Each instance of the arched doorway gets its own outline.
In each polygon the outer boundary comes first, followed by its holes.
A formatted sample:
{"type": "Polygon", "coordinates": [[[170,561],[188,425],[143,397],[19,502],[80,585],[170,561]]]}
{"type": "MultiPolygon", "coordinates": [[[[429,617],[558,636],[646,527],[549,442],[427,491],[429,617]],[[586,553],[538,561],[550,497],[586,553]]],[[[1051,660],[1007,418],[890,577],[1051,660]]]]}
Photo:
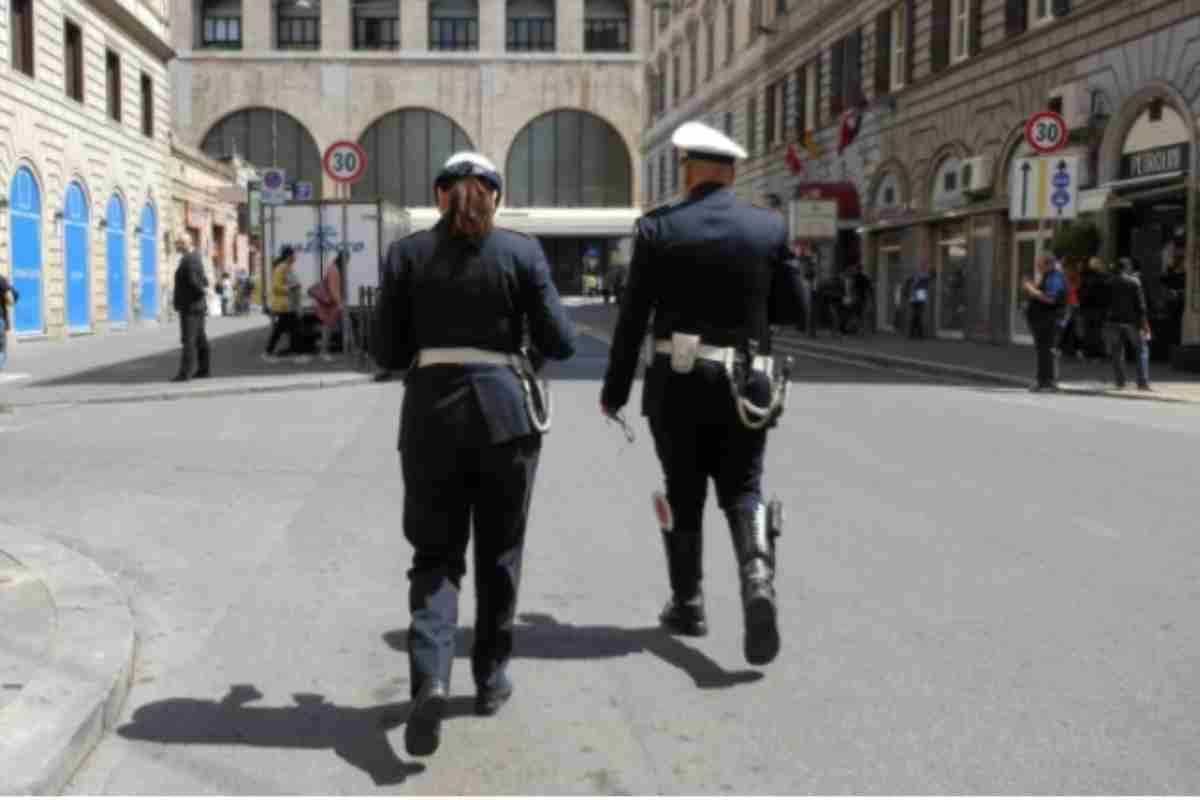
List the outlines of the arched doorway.
{"type": "Polygon", "coordinates": [[[84,189],[78,182],[71,182],[67,189],[64,206],[64,259],[66,307],[66,325],[69,332],[85,332],[91,329],[89,258],[89,211],[87,199],[84,189]]]}
{"type": "Polygon", "coordinates": [[[141,289],[140,306],[142,319],[154,320],[158,318],[159,310],[158,293],[157,238],[157,214],[152,204],[148,202],[142,211],[140,229],[140,269],[141,289]]]}
{"type": "MultiPolygon", "coordinates": [[[[536,117],[518,133],[509,151],[506,163],[507,205],[511,207],[568,208],[626,208],[633,205],[632,159],[624,140],[611,124],[592,113],[571,109],[560,109],[536,117]]],[[[587,293],[599,290],[615,278],[613,265],[623,258],[618,237],[542,236],[540,240],[552,268],[555,283],[563,293],[587,293]]]]}
{"type": "Polygon", "coordinates": [[[10,215],[12,282],[20,298],[13,311],[12,320],[16,334],[35,334],[44,332],[42,277],[41,192],[36,178],[28,168],[22,167],[15,173],[10,192],[10,215]]]}
{"type": "Polygon", "coordinates": [[[265,107],[254,107],[232,113],[224,117],[211,128],[202,141],[201,148],[210,157],[221,159],[236,155],[260,170],[275,167],[284,169],[288,182],[310,182],[317,200],[322,196],[322,175],[321,154],[314,139],[305,126],[287,112],[265,107]]]}
{"type": "Polygon", "coordinates": [[[380,196],[403,207],[427,207],[435,205],[432,184],[440,165],[456,152],[474,149],[465,131],[447,116],[431,110],[414,108],[393,111],[375,121],[358,139],[368,158],[368,168],[362,179],[352,187],[352,198],[372,198],[380,196]]]}
{"type": "Polygon", "coordinates": [[[126,267],[126,223],[125,206],[120,196],[114,193],[107,206],[105,221],[106,225],[106,254],[107,276],[108,318],[111,324],[125,324],[128,320],[128,297],[126,267]]]}

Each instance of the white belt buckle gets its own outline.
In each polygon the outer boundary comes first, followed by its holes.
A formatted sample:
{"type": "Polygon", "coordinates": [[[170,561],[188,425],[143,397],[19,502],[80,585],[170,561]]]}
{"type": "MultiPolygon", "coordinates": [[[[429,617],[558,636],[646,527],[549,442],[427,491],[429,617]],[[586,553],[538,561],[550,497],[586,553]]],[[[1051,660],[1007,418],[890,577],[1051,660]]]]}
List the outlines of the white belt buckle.
{"type": "Polygon", "coordinates": [[[701,339],[699,335],[672,333],[671,367],[676,373],[687,374],[693,371],[696,359],[699,353],[701,339]]]}

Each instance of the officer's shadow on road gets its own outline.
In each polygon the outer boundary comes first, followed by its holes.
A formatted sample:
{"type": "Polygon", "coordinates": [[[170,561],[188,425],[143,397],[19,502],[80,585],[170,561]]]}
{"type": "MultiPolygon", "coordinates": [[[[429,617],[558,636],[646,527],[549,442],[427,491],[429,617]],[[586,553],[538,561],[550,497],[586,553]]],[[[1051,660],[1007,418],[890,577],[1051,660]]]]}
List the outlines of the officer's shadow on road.
{"type": "MultiPolygon", "coordinates": [[[[559,622],[551,615],[540,613],[523,613],[514,627],[514,658],[591,660],[649,653],[686,673],[700,689],[721,689],[761,680],[763,673],[756,670],[728,671],[705,654],[659,628],[625,628],[601,625],[576,626],[559,622]]],[[[473,642],[473,630],[468,627],[458,628],[456,639],[456,656],[469,659],[473,642]]],[[[407,650],[407,631],[399,630],[386,633],[383,638],[393,648],[402,651],[407,650]]]]}
{"type": "MultiPolygon", "coordinates": [[[[345,761],[367,773],[377,786],[396,785],[425,770],[423,765],[400,760],[388,740],[387,732],[406,722],[411,704],[407,702],[364,708],[338,706],[315,694],[294,694],[295,706],[263,707],[247,705],[264,697],[253,685],[235,685],[220,701],[176,698],[150,703],[136,710],[130,723],[118,728],[117,733],[124,738],[167,744],[218,744],[276,748],[331,749],[345,761]]],[[[473,697],[452,698],[446,717],[468,716],[473,712],[473,697]]]]}

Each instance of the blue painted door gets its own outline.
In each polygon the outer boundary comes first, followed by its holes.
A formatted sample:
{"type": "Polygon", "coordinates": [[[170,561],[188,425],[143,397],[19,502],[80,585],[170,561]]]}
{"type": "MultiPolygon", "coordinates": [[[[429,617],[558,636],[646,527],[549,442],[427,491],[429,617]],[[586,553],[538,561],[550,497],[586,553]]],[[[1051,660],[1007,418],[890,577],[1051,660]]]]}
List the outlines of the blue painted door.
{"type": "Polygon", "coordinates": [[[143,210],[141,217],[140,249],[141,253],[141,314],[143,319],[157,319],[159,313],[158,306],[157,229],[156,210],[148,203],[143,210]]]}
{"type": "Polygon", "coordinates": [[[14,177],[10,193],[10,219],[12,258],[12,282],[20,298],[12,312],[14,329],[17,334],[44,333],[42,305],[42,257],[40,188],[32,172],[26,168],[20,168],[14,177]]]}
{"type": "Polygon", "coordinates": [[[71,183],[67,188],[64,217],[64,230],[66,286],[66,308],[67,326],[70,331],[85,331],[90,329],[90,302],[88,222],[89,212],[85,194],[78,183],[71,183]]]}
{"type": "Polygon", "coordinates": [[[108,306],[108,318],[111,323],[126,323],[128,319],[128,296],[126,272],[125,206],[118,195],[113,195],[108,204],[106,214],[106,251],[108,306]]]}

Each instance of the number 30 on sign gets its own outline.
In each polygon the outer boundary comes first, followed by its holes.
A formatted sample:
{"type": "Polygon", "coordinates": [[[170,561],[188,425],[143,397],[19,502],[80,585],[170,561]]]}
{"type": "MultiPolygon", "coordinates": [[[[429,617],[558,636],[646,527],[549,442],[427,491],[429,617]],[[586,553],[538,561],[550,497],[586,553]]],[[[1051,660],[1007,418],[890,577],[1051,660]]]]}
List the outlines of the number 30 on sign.
{"type": "Polygon", "coordinates": [[[1068,141],[1069,133],[1065,120],[1058,114],[1050,111],[1043,111],[1032,116],[1026,124],[1025,133],[1027,142],[1034,151],[1043,155],[1051,154],[1065,147],[1068,141]]]}
{"type": "Polygon", "coordinates": [[[325,172],[335,181],[348,184],[353,183],[360,179],[364,173],[367,165],[367,156],[363,149],[354,142],[346,141],[339,141],[331,145],[324,154],[323,163],[325,172]]]}

